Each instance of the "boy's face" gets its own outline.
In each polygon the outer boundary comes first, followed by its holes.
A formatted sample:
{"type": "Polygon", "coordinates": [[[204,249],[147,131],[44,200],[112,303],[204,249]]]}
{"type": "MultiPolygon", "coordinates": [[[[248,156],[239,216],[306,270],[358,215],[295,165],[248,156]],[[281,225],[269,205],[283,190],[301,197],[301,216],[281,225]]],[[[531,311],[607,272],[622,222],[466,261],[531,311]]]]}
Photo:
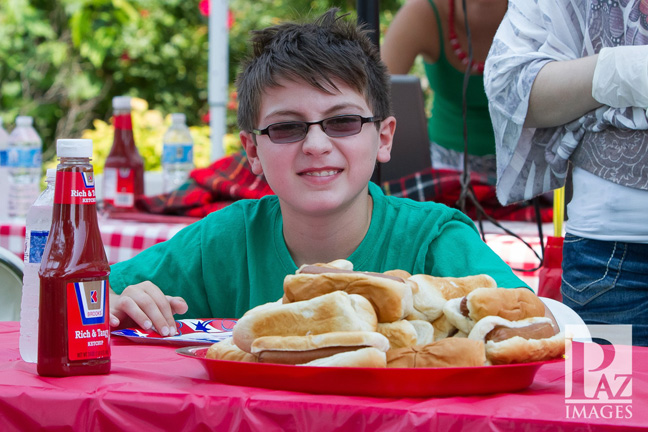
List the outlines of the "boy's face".
{"type": "MultiPolygon", "coordinates": [[[[311,125],[305,137],[300,141],[284,144],[273,143],[268,135],[257,135],[255,145],[252,133],[241,132],[240,137],[255,174],[263,174],[282,204],[282,210],[317,216],[329,214],[349,206],[366,205],[368,184],[376,162],[388,162],[395,128],[395,118],[389,117],[381,122],[378,131],[375,123],[365,123],[358,134],[344,137],[330,137],[326,135],[320,125],[311,125]]],[[[340,115],[358,115],[369,118],[374,115],[363,96],[342,82],[334,81],[339,90],[332,89],[332,94],[323,92],[302,81],[280,80],[280,86],[267,89],[263,94],[257,129],[263,129],[277,122],[300,121],[313,122],[340,115]]]]}

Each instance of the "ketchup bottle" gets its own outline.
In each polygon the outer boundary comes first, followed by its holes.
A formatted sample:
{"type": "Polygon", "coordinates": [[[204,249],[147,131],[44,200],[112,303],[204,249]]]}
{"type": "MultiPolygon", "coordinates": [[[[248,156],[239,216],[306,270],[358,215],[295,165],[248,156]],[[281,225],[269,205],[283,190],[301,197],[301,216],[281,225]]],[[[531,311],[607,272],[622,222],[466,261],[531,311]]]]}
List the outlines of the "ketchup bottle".
{"type": "Polygon", "coordinates": [[[93,170],[90,160],[92,153],[92,141],[85,139],[61,139],[56,142],[59,161],[57,168],[52,223],[39,271],[40,281],[39,330],[37,372],[43,376],[60,376],[103,374],[110,372],[109,279],[110,270],[98,226],[93,170]]]}
{"type": "Polygon", "coordinates": [[[113,119],[114,127],[114,138],[112,147],[104,166],[103,194],[104,200],[104,209],[110,213],[115,212],[130,212],[135,211],[135,201],[144,194],[144,167],[143,160],[135,145],[132,126],[131,107],[131,98],[126,96],[119,96],[112,99],[114,115],[113,119]]]}

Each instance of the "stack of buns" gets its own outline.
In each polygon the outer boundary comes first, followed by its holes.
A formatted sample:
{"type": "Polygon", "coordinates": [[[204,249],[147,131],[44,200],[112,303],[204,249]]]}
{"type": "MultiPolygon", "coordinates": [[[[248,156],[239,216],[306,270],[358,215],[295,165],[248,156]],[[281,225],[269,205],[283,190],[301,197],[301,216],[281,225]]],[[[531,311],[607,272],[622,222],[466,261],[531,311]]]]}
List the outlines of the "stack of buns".
{"type": "Polygon", "coordinates": [[[399,270],[377,273],[353,271],[353,265],[346,259],[324,264],[305,265],[284,279],[284,296],[279,301],[258,306],[245,313],[234,327],[232,338],[212,345],[206,355],[212,359],[297,365],[363,367],[459,367],[539,361],[558,357],[564,353],[564,338],[544,315],[546,310],[541,300],[526,288],[510,289],[498,288],[491,276],[481,275],[454,278],[415,275],[399,270]]]}

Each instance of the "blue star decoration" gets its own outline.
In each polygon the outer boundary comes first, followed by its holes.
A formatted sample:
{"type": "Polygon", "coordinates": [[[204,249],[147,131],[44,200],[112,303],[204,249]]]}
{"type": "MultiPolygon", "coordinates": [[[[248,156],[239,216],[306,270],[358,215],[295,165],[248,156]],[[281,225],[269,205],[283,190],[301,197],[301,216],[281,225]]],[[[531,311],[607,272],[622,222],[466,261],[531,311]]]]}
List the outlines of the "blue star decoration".
{"type": "Polygon", "coordinates": [[[195,327],[196,332],[197,331],[201,331],[206,332],[215,331],[215,329],[207,324],[211,324],[211,320],[204,321],[202,320],[198,320],[192,323],[195,327]]]}

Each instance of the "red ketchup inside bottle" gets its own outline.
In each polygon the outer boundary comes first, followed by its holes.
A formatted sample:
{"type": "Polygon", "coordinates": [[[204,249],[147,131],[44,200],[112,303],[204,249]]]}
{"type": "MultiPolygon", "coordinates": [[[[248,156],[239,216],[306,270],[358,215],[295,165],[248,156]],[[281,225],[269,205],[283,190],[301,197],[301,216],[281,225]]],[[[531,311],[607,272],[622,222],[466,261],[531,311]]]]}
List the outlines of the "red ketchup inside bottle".
{"type": "Polygon", "coordinates": [[[132,126],[132,119],[130,107],[130,97],[117,97],[113,99],[114,115],[114,138],[112,147],[104,166],[103,192],[104,198],[104,208],[110,213],[135,211],[135,201],[144,194],[144,167],[143,160],[135,145],[132,126]]]}
{"type": "MultiPolygon", "coordinates": [[[[57,170],[52,225],[39,272],[41,283],[39,317],[38,374],[45,376],[59,376],[105,374],[110,372],[109,279],[110,270],[98,226],[93,170],[88,157],[61,157],[57,170]]],[[[61,141],[72,142],[84,141],[89,142],[91,155],[92,142],[88,140],[59,140],[57,151],[60,155],[61,141]]]]}

